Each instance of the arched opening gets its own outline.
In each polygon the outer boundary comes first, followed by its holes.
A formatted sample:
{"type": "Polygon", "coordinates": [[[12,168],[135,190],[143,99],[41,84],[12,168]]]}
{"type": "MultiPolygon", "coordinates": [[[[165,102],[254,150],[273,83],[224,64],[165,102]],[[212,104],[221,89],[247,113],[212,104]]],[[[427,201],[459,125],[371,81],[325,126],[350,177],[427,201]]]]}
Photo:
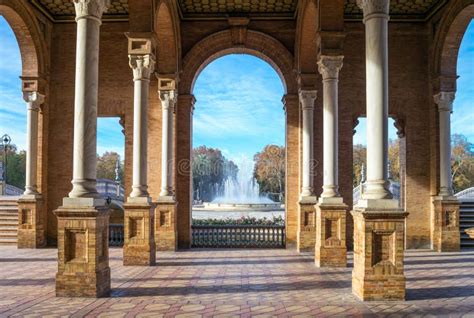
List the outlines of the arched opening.
{"type": "Polygon", "coordinates": [[[282,245],[285,215],[283,205],[285,193],[285,119],[282,101],[285,89],[278,72],[258,54],[220,54],[218,58],[208,62],[201,69],[194,82],[193,91],[196,101],[193,116],[193,154],[192,159],[193,181],[193,210],[192,215],[193,247],[210,246],[207,237],[209,226],[218,225],[213,231],[221,234],[216,246],[229,247],[240,247],[257,246],[268,247],[282,245]],[[232,235],[228,230],[233,229],[232,235]]]}

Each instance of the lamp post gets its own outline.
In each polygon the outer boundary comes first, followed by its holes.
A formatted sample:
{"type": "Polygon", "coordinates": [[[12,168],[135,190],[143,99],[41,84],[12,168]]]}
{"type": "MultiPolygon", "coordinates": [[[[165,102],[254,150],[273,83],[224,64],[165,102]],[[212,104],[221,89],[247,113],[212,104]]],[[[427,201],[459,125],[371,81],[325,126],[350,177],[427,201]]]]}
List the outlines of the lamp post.
{"type": "Polygon", "coordinates": [[[2,195],[5,195],[6,191],[6,187],[7,169],[7,147],[9,146],[11,142],[11,138],[8,134],[4,134],[1,139],[2,144],[3,148],[3,165],[2,178],[3,184],[2,191],[2,195]]]}

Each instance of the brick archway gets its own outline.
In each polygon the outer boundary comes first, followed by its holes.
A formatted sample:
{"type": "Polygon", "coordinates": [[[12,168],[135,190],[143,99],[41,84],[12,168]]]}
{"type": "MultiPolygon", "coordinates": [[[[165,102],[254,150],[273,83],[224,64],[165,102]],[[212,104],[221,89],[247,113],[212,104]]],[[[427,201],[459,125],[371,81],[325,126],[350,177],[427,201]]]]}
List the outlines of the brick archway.
{"type": "Polygon", "coordinates": [[[474,0],[467,1],[455,0],[449,4],[449,8],[447,9],[445,14],[440,21],[440,25],[436,34],[433,55],[433,69],[436,77],[434,87],[435,91],[456,91],[457,67],[458,53],[464,35],[469,24],[474,17],[474,0]]]}
{"type": "Polygon", "coordinates": [[[222,56],[234,53],[244,53],[256,56],[270,64],[275,70],[280,77],[285,88],[286,94],[295,94],[297,91],[297,85],[294,71],[293,70],[293,56],[281,43],[272,37],[263,33],[251,30],[247,30],[244,45],[235,45],[233,41],[232,30],[225,30],[211,35],[204,39],[193,47],[183,60],[183,72],[180,78],[179,90],[180,94],[192,94],[195,82],[201,72],[209,63],[222,56]]]}
{"type": "MultiPolygon", "coordinates": [[[[235,33],[230,30],[225,30],[207,37],[193,47],[183,60],[183,71],[180,77],[176,127],[177,135],[176,162],[190,164],[191,160],[192,144],[192,113],[194,102],[194,98],[192,94],[195,82],[201,72],[209,63],[222,56],[234,53],[246,53],[260,58],[270,64],[281,78],[285,91],[284,101],[286,112],[286,159],[287,163],[286,172],[286,236],[287,246],[293,246],[296,241],[297,219],[297,205],[299,190],[298,172],[299,148],[299,102],[297,91],[296,73],[293,68],[293,55],[277,40],[263,33],[250,30],[244,31],[243,41],[236,43],[235,33]],[[288,166],[288,162],[294,163],[288,166]]],[[[176,175],[176,196],[178,203],[177,221],[178,233],[178,247],[189,247],[191,243],[191,213],[192,209],[191,194],[191,174],[177,168],[176,175]]],[[[242,41],[242,36],[237,38],[242,41]]]]}
{"type": "Polygon", "coordinates": [[[13,31],[17,40],[20,49],[22,64],[22,77],[38,77],[42,78],[45,75],[47,66],[46,67],[45,52],[45,40],[38,24],[37,19],[34,15],[21,1],[13,0],[0,0],[0,14],[6,19],[13,31]]]}
{"type": "Polygon", "coordinates": [[[157,38],[157,62],[156,66],[159,74],[167,74],[169,75],[177,73],[179,69],[181,53],[181,43],[179,25],[179,17],[177,17],[177,9],[174,7],[177,5],[175,1],[166,0],[162,0],[158,5],[155,16],[155,30],[157,38]]]}

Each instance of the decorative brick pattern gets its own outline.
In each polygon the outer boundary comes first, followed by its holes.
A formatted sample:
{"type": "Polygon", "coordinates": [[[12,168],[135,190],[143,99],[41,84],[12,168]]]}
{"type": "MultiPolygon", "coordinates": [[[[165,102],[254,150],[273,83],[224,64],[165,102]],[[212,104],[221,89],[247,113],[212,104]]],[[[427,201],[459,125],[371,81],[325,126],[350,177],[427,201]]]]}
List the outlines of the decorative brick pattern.
{"type": "Polygon", "coordinates": [[[296,0],[261,0],[257,1],[245,0],[206,0],[202,1],[188,0],[178,0],[181,9],[184,14],[189,13],[238,13],[292,13],[296,10],[297,2],[296,0]]]}
{"type": "MultiPolygon", "coordinates": [[[[407,301],[360,302],[351,293],[351,268],[315,268],[311,255],[285,250],[223,250],[159,252],[156,267],[122,266],[122,249],[110,248],[110,264],[112,268],[112,297],[100,300],[85,298],[56,298],[54,291],[54,274],[57,266],[56,249],[18,250],[14,247],[0,247],[2,266],[0,273],[0,317],[42,317],[46,316],[71,317],[177,317],[181,316],[224,317],[276,316],[283,317],[330,317],[374,316],[378,317],[435,316],[470,316],[474,310],[474,268],[474,251],[447,254],[423,251],[406,251],[407,301]]],[[[352,253],[348,254],[349,263],[352,263],[352,253]]]]}
{"type": "MultiPolygon", "coordinates": [[[[424,16],[431,12],[437,5],[444,0],[390,0],[390,14],[397,15],[417,15],[424,16]]],[[[357,6],[357,0],[345,0],[345,16],[354,16],[362,15],[361,9],[357,6]]]]}
{"type": "Polygon", "coordinates": [[[139,265],[146,266],[154,265],[156,260],[155,230],[154,227],[155,221],[154,206],[149,204],[125,203],[124,206],[125,211],[124,216],[124,222],[125,226],[124,231],[125,240],[123,250],[124,265],[128,265],[135,266],[139,265]]]}
{"type": "Polygon", "coordinates": [[[311,203],[299,202],[299,226],[297,236],[297,250],[300,252],[310,252],[314,251],[316,238],[316,210],[315,203],[311,203]]]}
{"type": "Polygon", "coordinates": [[[455,252],[460,250],[459,212],[459,202],[453,198],[453,200],[433,200],[432,233],[432,239],[433,249],[439,252],[455,252]]]}
{"type": "MultiPolygon", "coordinates": [[[[68,0],[38,0],[44,8],[48,10],[52,15],[57,16],[75,16],[75,11],[74,6],[72,1],[68,0]]],[[[128,0],[112,0],[110,6],[106,11],[105,15],[121,14],[122,15],[128,14],[128,0]]]]}
{"type": "Polygon", "coordinates": [[[173,251],[177,250],[178,246],[177,216],[177,204],[170,202],[157,202],[155,212],[155,234],[156,250],[161,251],[173,251]]]}
{"type": "Polygon", "coordinates": [[[110,274],[108,248],[108,229],[109,213],[105,207],[87,207],[81,208],[61,207],[54,212],[58,218],[58,271],[56,277],[56,295],[63,297],[101,297],[110,295],[110,274]]]}
{"type": "Polygon", "coordinates": [[[346,223],[347,205],[334,205],[318,204],[316,207],[316,232],[315,255],[315,263],[317,267],[343,267],[347,266],[346,228],[346,223]]]}
{"type": "Polygon", "coordinates": [[[46,230],[45,226],[46,222],[46,216],[43,207],[43,200],[40,198],[33,198],[31,199],[21,198],[18,202],[19,219],[18,230],[18,248],[38,248],[46,245],[46,230]]]}
{"type": "Polygon", "coordinates": [[[399,211],[383,211],[383,212],[359,210],[354,210],[352,213],[354,220],[354,268],[352,276],[352,290],[355,295],[362,300],[366,301],[383,300],[405,300],[404,251],[405,219],[407,214],[399,211]]]}

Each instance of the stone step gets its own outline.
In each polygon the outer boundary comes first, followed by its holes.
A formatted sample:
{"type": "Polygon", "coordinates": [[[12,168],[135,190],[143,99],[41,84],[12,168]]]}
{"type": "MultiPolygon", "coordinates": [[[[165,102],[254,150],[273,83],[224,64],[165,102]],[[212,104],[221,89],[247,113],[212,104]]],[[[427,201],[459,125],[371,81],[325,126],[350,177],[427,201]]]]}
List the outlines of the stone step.
{"type": "Polygon", "coordinates": [[[0,240],[6,238],[12,238],[17,239],[17,232],[6,232],[0,231],[0,240]]]}
{"type": "Polygon", "coordinates": [[[12,232],[17,232],[18,229],[17,226],[6,226],[0,225],[0,233],[4,231],[10,232],[14,231],[12,232]]]}
{"type": "Polygon", "coordinates": [[[0,246],[15,246],[17,245],[17,241],[16,237],[15,239],[1,239],[0,237],[0,246]]]}
{"type": "Polygon", "coordinates": [[[2,216],[1,215],[0,220],[14,220],[18,221],[18,215],[9,215],[7,216],[2,216]]]}

